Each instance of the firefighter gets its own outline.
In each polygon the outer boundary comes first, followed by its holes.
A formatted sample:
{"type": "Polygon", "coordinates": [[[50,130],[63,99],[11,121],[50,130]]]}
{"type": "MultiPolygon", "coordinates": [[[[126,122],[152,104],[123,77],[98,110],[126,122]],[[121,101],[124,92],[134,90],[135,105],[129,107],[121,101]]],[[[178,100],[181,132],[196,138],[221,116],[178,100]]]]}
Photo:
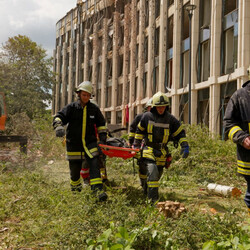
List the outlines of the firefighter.
{"type": "Polygon", "coordinates": [[[225,113],[224,119],[225,139],[230,139],[237,144],[237,163],[238,167],[237,170],[238,174],[244,177],[247,183],[247,188],[244,200],[248,208],[248,213],[250,217],[250,66],[248,69],[249,80],[243,84],[241,89],[237,90],[231,97],[228,103],[225,113]]]}
{"type": "Polygon", "coordinates": [[[100,143],[106,144],[107,130],[105,124],[105,120],[99,108],[94,104],[90,102],[92,90],[92,84],[88,81],[84,81],[75,89],[78,96],[78,100],[67,105],[60,111],[56,115],[53,120],[53,125],[57,137],[62,137],[65,135],[65,131],[63,126],[67,125],[66,133],[66,142],[67,158],[69,161],[71,191],[81,191],[82,187],[80,173],[82,166],[82,162],[86,160],[90,168],[90,182],[91,188],[96,195],[97,193],[99,201],[104,201],[107,199],[107,195],[103,190],[103,186],[99,168],[98,157],[99,154],[97,146],[97,141],[95,129],[95,124],[97,129],[100,143]]]}
{"type": "Polygon", "coordinates": [[[152,99],[152,107],[150,111],[145,113],[142,117],[137,127],[134,144],[133,145],[134,148],[140,148],[142,140],[144,139],[144,143],[142,151],[142,157],[147,169],[147,184],[148,188],[147,192],[149,200],[154,204],[158,201],[159,197],[158,189],[159,187],[159,181],[162,175],[168,153],[168,149],[167,145],[170,139],[179,142],[181,146],[181,154],[183,158],[188,157],[189,153],[189,146],[186,138],[185,131],[180,123],[174,116],[169,113],[169,102],[168,98],[165,94],[161,92],[157,92],[152,99]]]}
{"type": "MultiPolygon", "coordinates": [[[[102,182],[108,185],[107,173],[106,166],[106,155],[104,155],[101,151],[99,147],[98,146],[99,151],[98,162],[99,162],[100,172],[102,180],[102,182]]],[[[82,164],[82,168],[80,172],[81,177],[83,178],[83,182],[84,186],[88,186],[89,184],[90,177],[89,174],[89,167],[86,160],[84,160],[82,164]]],[[[94,99],[90,99],[90,102],[95,104],[98,108],[99,107],[97,103],[94,99]]],[[[97,140],[98,141],[99,141],[98,132],[95,124],[95,129],[97,140]]]]}
{"type": "MultiPolygon", "coordinates": [[[[147,171],[146,166],[141,158],[141,154],[140,152],[134,157],[137,158],[137,163],[139,167],[139,176],[142,189],[143,187],[144,193],[145,194],[147,194],[147,171]]],[[[144,112],[137,115],[130,125],[129,136],[129,145],[132,146],[134,142],[134,139],[137,127],[144,113],[144,112]]],[[[152,104],[152,98],[150,98],[147,102],[145,106],[145,112],[149,112],[151,108],[152,104]]]]}

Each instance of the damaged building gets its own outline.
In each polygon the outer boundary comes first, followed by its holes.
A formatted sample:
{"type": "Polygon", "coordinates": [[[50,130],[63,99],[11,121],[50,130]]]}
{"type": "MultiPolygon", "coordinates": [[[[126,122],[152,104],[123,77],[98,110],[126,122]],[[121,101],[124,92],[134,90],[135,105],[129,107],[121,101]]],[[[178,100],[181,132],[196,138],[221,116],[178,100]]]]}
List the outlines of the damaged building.
{"type": "Polygon", "coordinates": [[[53,90],[53,97],[52,112],[55,113],[65,105],[75,100],[76,96],[74,92],[75,87],[84,80],[88,80],[92,82],[94,88],[93,95],[109,124],[128,125],[138,113],[142,112],[145,105],[149,98],[158,91],[166,92],[171,102],[171,113],[185,123],[202,124],[208,126],[210,131],[222,135],[222,120],[227,102],[234,91],[242,86],[247,79],[247,69],[250,63],[250,0],[195,0],[191,1],[177,0],[78,0],[75,6],[63,17],[56,23],[56,47],[54,51],[54,70],[56,74],[56,84],[53,90]],[[195,5],[191,19],[187,8],[190,4],[195,5]]]}

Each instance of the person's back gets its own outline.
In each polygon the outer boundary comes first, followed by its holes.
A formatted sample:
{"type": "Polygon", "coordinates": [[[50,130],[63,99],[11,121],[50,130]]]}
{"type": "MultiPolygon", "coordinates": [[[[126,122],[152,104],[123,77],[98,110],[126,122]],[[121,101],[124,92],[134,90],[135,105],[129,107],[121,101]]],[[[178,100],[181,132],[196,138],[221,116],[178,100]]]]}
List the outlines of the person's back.
{"type": "MultiPolygon", "coordinates": [[[[248,208],[249,216],[250,214],[250,80],[243,84],[242,88],[236,91],[231,97],[228,103],[225,114],[224,119],[225,139],[229,139],[237,144],[237,163],[238,167],[237,172],[244,177],[247,183],[247,189],[245,197],[245,202],[248,208]]],[[[250,77],[250,71],[249,73],[249,79],[250,77]]]]}

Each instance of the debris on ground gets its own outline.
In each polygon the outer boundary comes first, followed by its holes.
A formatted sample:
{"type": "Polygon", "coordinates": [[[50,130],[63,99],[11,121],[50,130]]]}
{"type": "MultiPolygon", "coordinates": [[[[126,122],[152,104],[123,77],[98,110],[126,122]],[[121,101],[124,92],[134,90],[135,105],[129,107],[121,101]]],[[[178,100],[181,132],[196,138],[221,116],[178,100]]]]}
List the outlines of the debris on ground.
{"type": "Polygon", "coordinates": [[[227,197],[239,197],[241,194],[241,190],[235,187],[226,186],[224,185],[220,185],[215,183],[211,183],[207,185],[207,190],[209,194],[216,194],[221,195],[227,197]]]}
{"type": "Polygon", "coordinates": [[[163,213],[164,216],[169,218],[170,217],[176,218],[180,216],[182,212],[186,211],[184,205],[179,202],[167,201],[163,202],[159,202],[157,203],[157,207],[159,211],[159,212],[163,213]]]}

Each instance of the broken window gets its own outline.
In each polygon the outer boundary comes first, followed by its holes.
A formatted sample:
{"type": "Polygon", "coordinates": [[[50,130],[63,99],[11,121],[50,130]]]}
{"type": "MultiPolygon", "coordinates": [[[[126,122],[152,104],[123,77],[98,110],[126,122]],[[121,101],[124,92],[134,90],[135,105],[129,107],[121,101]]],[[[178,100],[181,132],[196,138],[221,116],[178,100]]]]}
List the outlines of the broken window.
{"type": "Polygon", "coordinates": [[[185,8],[186,8],[186,4],[182,9],[182,44],[181,49],[182,47],[181,64],[181,69],[180,67],[181,72],[180,87],[186,87],[188,83],[189,79],[189,55],[190,47],[189,28],[189,22],[188,13],[185,8]]]}
{"type": "Polygon", "coordinates": [[[169,0],[168,3],[168,7],[169,7],[174,4],[174,0],[169,0]]]}
{"type": "Polygon", "coordinates": [[[106,108],[111,106],[112,92],[112,81],[110,81],[112,80],[108,81],[106,92],[105,103],[106,105],[105,106],[106,108]]]}
{"type": "Polygon", "coordinates": [[[160,12],[161,2],[160,0],[155,0],[155,18],[159,17],[160,16],[160,12]]]}
{"type": "Polygon", "coordinates": [[[108,80],[112,79],[112,58],[110,58],[109,60],[108,58],[107,65],[107,72],[108,80]]]}
{"type": "Polygon", "coordinates": [[[148,61],[148,37],[145,37],[144,44],[144,63],[147,63],[148,61]]]}
{"type": "Polygon", "coordinates": [[[149,23],[149,0],[145,0],[145,27],[148,27],[149,23]]]}
{"type": "Polygon", "coordinates": [[[159,56],[159,42],[160,32],[160,28],[158,27],[155,31],[155,56],[159,56]]]}
{"type": "Polygon", "coordinates": [[[172,69],[173,57],[173,15],[167,19],[167,47],[166,60],[167,66],[166,64],[165,81],[164,86],[170,88],[172,87],[172,75],[173,67],[172,69]]]}
{"type": "Polygon", "coordinates": [[[147,78],[148,72],[144,72],[143,77],[143,94],[142,98],[145,98],[146,96],[147,82],[147,78]]]}
{"type": "Polygon", "coordinates": [[[135,79],[135,83],[134,94],[134,98],[135,96],[134,100],[131,101],[133,102],[136,100],[137,96],[138,81],[138,77],[136,77],[135,79]]]}
{"type": "Polygon", "coordinates": [[[122,105],[122,101],[123,89],[123,84],[118,84],[117,91],[118,92],[117,95],[117,106],[118,106],[122,105]]]}
{"type": "Polygon", "coordinates": [[[179,112],[180,121],[182,121],[184,123],[188,123],[188,94],[182,94],[184,95],[180,95],[180,99],[179,112]]]}
{"type": "Polygon", "coordinates": [[[235,10],[237,8],[239,7],[237,7],[238,3],[237,5],[238,0],[223,0],[224,15],[226,15],[231,12],[235,10]]]}
{"type": "Polygon", "coordinates": [[[198,90],[197,110],[197,123],[200,124],[207,125],[205,126],[209,127],[209,88],[205,88],[205,89],[198,90]]]}
{"type": "MultiPolygon", "coordinates": [[[[220,92],[220,109],[217,111],[221,113],[217,114],[220,115],[220,129],[222,137],[223,140],[224,138],[223,120],[223,119],[227,105],[228,102],[233,93],[237,90],[237,81],[231,81],[233,82],[229,82],[222,84],[221,83],[220,92]]],[[[218,118],[219,120],[219,117],[218,118]]]]}
{"type": "Polygon", "coordinates": [[[152,94],[154,94],[158,91],[159,85],[159,68],[158,66],[154,68],[154,74],[153,83],[153,87],[152,94]]]}
{"type": "Polygon", "coordinates": [[[123,73],[123,55],[124,54],[118,56],[117,68],[118,66],[118,71],[117,74],[118,72],[118,77],[120,77],[123,73]]]}
{"type": "Polygon", "coordinates": [[[228,74],[234,72],[235,68],[237,68],[237,58],[238,38],[238,9],[234,9],[238,6],[234,2],[236,1],[229,1],[233,3],[229,4],[228,1],[224,1],[223,10],[224,10],[223,17],[223,30],[221,54],[221,74],[228,74]],[[231,11],[228,13],[229,9],[231,11]]]}
{"type": "Polygon", "coordinates": [[[139,35],[139,22],[140,14],[138,10],[136,13],[136,19],[137,23],[136,30],[136,34],[139,35]]]}
{"type": "Polygon", "coordinates": [[[111,113],[112,112],[109,111],[105,112],[105,117],[107,124],[110,124],[111,122],[111,113]]]}
{"type": "Polygon", "coordinates": [[[210,33],[211,13],[211,0],[204,0],[200,2],[200,40],[199,44],[198,65],[198,82],[204,81],[208,80],[208,79],[210,75],[210,33]]]}
{"type": "Polygon", "coordinates": [[[117,111],[116,114],[116,124],[122,124],[122,111],[117,111]]]}

